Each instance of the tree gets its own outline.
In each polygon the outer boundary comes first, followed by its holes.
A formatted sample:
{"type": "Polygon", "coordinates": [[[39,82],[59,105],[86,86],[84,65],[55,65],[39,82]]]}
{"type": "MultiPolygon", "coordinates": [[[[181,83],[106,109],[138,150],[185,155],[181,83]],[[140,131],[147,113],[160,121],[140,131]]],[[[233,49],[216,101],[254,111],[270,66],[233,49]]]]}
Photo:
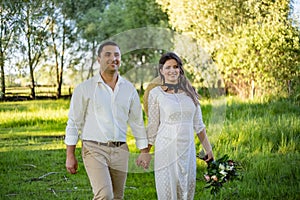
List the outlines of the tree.
{"type": "Polygon", "coordinates": [[[278,2],[268,1],[263,1],[255,4],[251,4],[248,8],[250,19],[247,23],[241,25],[235,29],[235,33],[226,42],[223,49],[219,49],[216,54],[215,59],[219,66],[228,87],[234,93],[236,93],[243,97],[253,97],[255,95],[262,95],[279,94],[284,95],[288,93],[288,83],[297,77],[297,73],[300,59],[299,56],[300,51],[299,42],[299,30],[292,26],[292,21],[289,17],[290,10],[289,1],[278,2]]]}
{"type": "Polygon", "coordinates": [[[286,91],[286,82],[296,78],[300,59],[299,54],[299,30],[292,26],[292,21],[289,17],[291,1],[287,0],[281,1],[265,0],[261,1],[245,0],[213,0],[209,1],[201,0],[185,0],[181,1],[171,0],[156,0],[168,14],[171,24],[176,30],[190,34],[207,52],[211,54],[214,61],[222,74],[228,91],[246,98],[253,96],[255,91],[257,95],[267,95],[271,94],[275,91],[286,91]]]}
{"type": "Polygon", "coordinates": [[[114,1],[108,0],[92,0],[88,1],[82,0],[77,1],[69,0],[63,0],[61,6],[64,16],[75,21],[78,34],[78,39],[83,39],[87,41],[84,48],[91,52],[90,61],[91,59],[91,64],[89,68],[89,72],[87,78],[93,76],[93,67],[96,60],[96,52],[97,42],[104,40],[106,36],[100,28],[99,24],[101,23],[101,13],[114,1]]]}
{"type": "Polygon", "coordinates": [[[10,45],[14,42],[15,34],[19,24],[19,20],[15,17],[18,10],[15,6],[15,5],[9,2],[3,2],[1,3],[0,12],[0,33],[1,37],[0,44],[0,59],[1,79],[1,98],[5,98],[6,85],[5,82],[5,62],[7,58],[8,60],[8,55],[7,51],[9,50],[10,45]]]}
{"type": "MultiPolygon", "coordinates": [[[[65,13],[67,13],[68,17],[72,17],[76,21],[76,25],[81,37],[87,41],[87,43],[91,50],[91,65],[88,77],[92,76],[94,62],[96,59],[96,48],[98,44],[104,40],[111,38],[123,32],[133,29],[150,26],[163,27],[168,27],[167,15],[161,11],[160,6],[153,0],[148,0],[144,1],[140,0],[99,1],[91,1],[89,5],[85,3],[81,4],[74,1],[64,0],[64,6],[66,9],[65,13]]],[[[153,59],[157,60],[156,56],[160,54],[157,50],[149,49],[132,51],[129,55],[123,55],[121,73],[123,74],[130,70],[136,66],[148,63],[153,59]]],[[[120,41],[120,45],[126,46],[130,45],[133,46],[136,42],[140,43],[147,42],[142,40],[135,40],[135,34],[128,36],[127,41],[120,41]]],[[[142,46],[144,45],[138,44],[142,46]]]]}
{"type": "Polygon", "coordinates": [[[23,53],[27,55],[26,58],[30,72],[31,82],[31,98],[35,99],[36,97],[35,92],[35,88],[36,84],[34,74],[35,69],[38,65],[44,55],[44,50],[47,43],[47,29],[50,24],[49,18],[45,14],[48,7],[46,2],[42,0],[27,0],[29,1],[18,2],[21,8],[20,16],[20,20],[24,22],[21,27],[21,29],[24,34],[24,42],[21,47],[23,53]]]}
{"type": "Polygon", "coordinates": [[[72,45],[75,41],[75,36],[74,38],[75,33],[72,31],[74,27],[74,23],[72,23],[72,21],[67,19],[61,11],[62,3],[58,2],[56,2],[56,6],[54,1],[51,5],[49,12],[49,18],[51,22],[50,23],[49,28],[50,36],[51,40],[49,46],[51,48],[50,52],[53,52],[54,56],[55,67],[56,75],[56,82],[57,88],[56,97],[59,98],[61,97],[61,92],[63,81],[63,76],[65,65],[65,53],[68,48],[70,48],[74,45],[72,45]]]}
{"type": "Polygon", "coordinates": [[[145,71],[137,69],[142,66],[149,66],[151,69],[151,63],[155,62],[156,64],[161,53],[160,49],[151,48],[151,46],[164,48],[164,43],[168,43],[168,40],[162,41],[163,38],[155,38],[155,36],[151,30],[151,27],[155,27],[159,28],[164,27],[169,27],[167,14],[163,13],[159,5],[152,0],[122,0],[112,3],[101,15],[99,25],[103,35],[108,36],[104,39],[109,39],[117,40],[122,49],[131,49],[131,52],[124,52],[122,59],[122,66],[119,71],[124,74],[134,69],[134,73],[129,75],[131,81],[140,83],[141,92],[143,92],[143,84],[146,80],[144,76],[139,75],[145,71]],[[117,37],[124,32],[123,38],[117,37]],[[145,32],[144,28],[148,28],[149,32],[145,32]],[[161,45],[156,43],[161,39],[161,45]],[[118,15],[114,14],[118,12],[118,15]]]}

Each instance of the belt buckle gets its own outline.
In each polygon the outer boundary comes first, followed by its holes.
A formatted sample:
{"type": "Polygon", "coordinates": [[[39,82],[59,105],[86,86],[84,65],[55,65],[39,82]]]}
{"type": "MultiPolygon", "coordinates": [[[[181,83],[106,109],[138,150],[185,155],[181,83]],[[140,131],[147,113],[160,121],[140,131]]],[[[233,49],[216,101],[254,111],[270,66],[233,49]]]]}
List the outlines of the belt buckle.
{"type": "Polygon", "coordinates": [[[108,147],[114,147],[114,143],[112,141],[108,141],[107,144],[108,147]]]}

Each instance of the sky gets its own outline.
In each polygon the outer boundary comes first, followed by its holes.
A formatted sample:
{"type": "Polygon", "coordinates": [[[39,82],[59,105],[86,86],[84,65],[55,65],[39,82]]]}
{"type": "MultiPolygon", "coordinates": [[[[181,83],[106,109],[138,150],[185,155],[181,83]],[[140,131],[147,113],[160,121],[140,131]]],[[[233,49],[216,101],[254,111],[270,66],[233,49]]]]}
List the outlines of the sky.
{"type": "Polygon", "coordinates": [[[300,0],[294,0],[294,13],[298,18],[300,21],[300,0]]]}

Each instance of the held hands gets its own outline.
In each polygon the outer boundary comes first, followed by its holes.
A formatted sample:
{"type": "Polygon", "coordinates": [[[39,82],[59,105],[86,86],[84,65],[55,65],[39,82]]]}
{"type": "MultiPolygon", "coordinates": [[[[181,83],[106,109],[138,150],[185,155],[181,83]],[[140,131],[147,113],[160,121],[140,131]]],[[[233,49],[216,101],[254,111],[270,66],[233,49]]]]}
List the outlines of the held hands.
{"type": "Polygon", "coordinates": [[[144,169],[148,169],[150,164],[150,162],[152,158],[152,157],[149,153],[148,151],[142,151],[136,161],[136,164],[139,166],[143,167],[144,169]]]}

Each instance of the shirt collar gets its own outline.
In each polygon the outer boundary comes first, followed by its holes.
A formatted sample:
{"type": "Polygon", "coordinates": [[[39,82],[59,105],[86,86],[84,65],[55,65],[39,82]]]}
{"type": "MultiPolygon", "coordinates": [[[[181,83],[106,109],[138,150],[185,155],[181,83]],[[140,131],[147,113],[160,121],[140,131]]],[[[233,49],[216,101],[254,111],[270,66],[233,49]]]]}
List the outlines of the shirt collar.
{"type": "MultiPolygon", "coordinates": [[[[100,73],[97,73],[93,78],[96,83],[101,84],[102,83],[106,83],[104,81],[100,75],[100,73]]],[[[120,84],[125,82],[124,78],[122,77],[118,74],[118,79],[117,84],[120,84]]]]}

